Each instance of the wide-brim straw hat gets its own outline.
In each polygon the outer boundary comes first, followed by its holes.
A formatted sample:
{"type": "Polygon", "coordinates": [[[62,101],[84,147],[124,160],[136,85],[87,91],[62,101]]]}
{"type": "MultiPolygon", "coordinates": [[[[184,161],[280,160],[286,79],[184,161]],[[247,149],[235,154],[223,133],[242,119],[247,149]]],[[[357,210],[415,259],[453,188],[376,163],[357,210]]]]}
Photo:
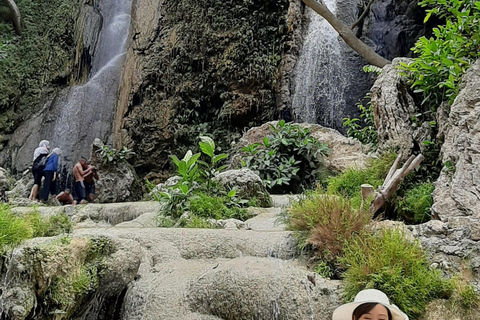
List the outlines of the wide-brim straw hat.
{"type": "Polygon", "coordinates": [[[352,316],[355,309],[359,306],[365,303],[377,303],[382,305],[387,308],[391,312],[392,316],[392,320],[408,320],[408,316],[405,314],[397,307],[389,302],[389,300],[385,293],[381,291],[374,289],[367,289],[359,292],[355,297],[353,302],[342,305],[336,309],[333,313],[332,320],[352,320],[352,316]]]}

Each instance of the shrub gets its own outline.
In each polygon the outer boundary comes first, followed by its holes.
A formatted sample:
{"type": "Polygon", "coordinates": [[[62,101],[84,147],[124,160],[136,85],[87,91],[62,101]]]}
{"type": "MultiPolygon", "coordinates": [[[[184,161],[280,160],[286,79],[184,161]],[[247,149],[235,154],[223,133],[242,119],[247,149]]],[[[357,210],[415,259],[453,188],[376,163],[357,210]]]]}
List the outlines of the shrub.
{"type": "Polygon", "coordinates": [[[199,145],[202,152],[194,154],[189,150],[182,159],[172,156],[172,160],[177,168],[177,173],[181,178],[178,183],[165,191],[157,192],[154,198],[164,203],[157,219],[158,225],[162,227],[182,226],[205,227],[212,225],[200,220],[203,218],[211,218],[215,219],[234,218],[245,220],[251,217],[243,207],[248,204],[248,200],[236,199],[236,190],[225,190],[212,182],[212,178],[218,173],[225,169],[227,166],[220,166],[220,161],[227,158],[228,154],[215,154],[215,142],[210,138],[205,136],[201,136],[199,145]],[[193,220],[184,222],[177,220],[188,210],[193,220]],[[201,156],[207,157],[207,161],[200,160],[201,156]]]}
{"type": "Polygon", "coordinates": [[[239,211],[247,212],[245,208],[240,208],[238,209],[229,207],[226,205],[230,202],[230,198],[226,197],[222,197],[209,195],[205,193],[201,192],[202,193],[195,194],[195,196],[190,199],[190,212],[195,215],[205,218],[212,218],[217,220],[227,218],[239,218],[243,215],[239,211]]]}
{"type": "Polygon", "coordinates": [[[206,219],[202,217],[199,217],[194,215],[187,220],[183,226],[183,227],[188,228],[208,228],[212,229],[217,227],[211,223],[206,219]]]}
{"type": "Polygon", "coordinates": [[[446,24],[433,29],[434,37],[430,38],[420,37],[412,51],[419,56],[410,64],[402,64],[403,69],[410,72],[405,73],[410,77],[414,91],[423,94],[422,104],[428,107],[424,111],[436,110],[443,100],[452,103],[458,93],[461,77],[469,67],[471,63],[475,61],[479,55],[478,47],[480,43],[480,26],[478,22],[480,18],[480,2],[476,1],[442,0],[423,0],[418,3],[423,7],[429,6],[425,20],[426,23],[432,14],[444,19],[446,24]]]}
{"type": "Polygon", "coordinates": [[[322,172],[323,157],[327,155],[328,149],[327,144],[322,144],[312,137],[309,129],[296,125],[291,124],[281,120],[276,126],[270,125],[271,133],[264,138],[262,143],[251,144],[241,149],[247,154],[242,158],[242,166],[249,168],[258,174],[265,182],[268,189],[275,192],[296,192],[300,191],[302,187],[312,186],[319,177],[319,173],[322,172]]]}
{"type": "Polygon", "coordinates": [[[416,317],[423,313],[427,303],[436,298],[448,297],[451,293],[453,288],[450,282],[442,278],[440,271],[430,269],[426,256],[418,241],[407,240],[403,232],[393,229],[385,229],[373,234],[366,233],[347,239],[344,250],[344,256],[339,259],[346,269],[343,275],[345,286],[345,299],[350,302],[358,292],[366,288],[373,288],[378,289],[386,293],[394,303],[410,317],[416,317]]]}
{"type": "Polygon", "coordinates": [[[301,245],[312,245],[315,253],[315,257],[329,263],[334,263],[338,257],[342,254],[345,241],[351,237],[356,233],[360,232],[371,219],[371,215],[365,211],[354,209],[349,201],[343,198],[333,195],[324,194],[322,190],[318,189],[308,193],[304,197],[295,203],[288,210],[286,217],[286,222],[289,229],[297,232],[300,237],[301,245]]]}
{"type": "Polygon", "coordinates": [[[433,200],[431,195],[434,190],[434,186],[430,183],[421,183],[414,186],[413,188],[406,191],[404,196],[398,201],[398,205],[397,212],[399,217],[408,222],[412,222],[417,224],[425,222],[430,220],[431,214],[430,209],[433,204],[433,200]]]}

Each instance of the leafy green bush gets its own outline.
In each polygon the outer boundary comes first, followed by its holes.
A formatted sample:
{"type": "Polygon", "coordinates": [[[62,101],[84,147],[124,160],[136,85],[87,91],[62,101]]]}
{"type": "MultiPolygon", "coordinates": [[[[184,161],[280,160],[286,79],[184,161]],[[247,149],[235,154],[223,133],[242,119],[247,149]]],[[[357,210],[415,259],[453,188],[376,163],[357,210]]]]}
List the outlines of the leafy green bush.
{"type": "Polygon", "coordinates": [[[296,192],[300,191],[302,187],[308,187],[313,185],[319,177],[319,173],[322,172],[323,157],[327,156],[328,150],[327,145],[319,143],[316,139],[312,137],[308,128],[303,128],[298,125],[294,125],[281,120],[276,126],[270,125],[271,133],[264,138],[262,144],[252,144],[242,148],[246,154],[242,159],[242,166],[249,168],[258,174],[266,184],[267,188],[273,192],[296,192]]]}
{"type": "Polygon", "coordinates": [[[439,26],[433,30],[434,34],[432,38],[421,37],[417,42],[412,50],[418,57],[410,64],[401,64],[406,73],[411,78],[414,91],[423,94],[423,105],[428,106],[424,111],[436,110],[443,100],[452,103],[458,93],[461,77],[473,62],[479,57],[480,33],[480,1],[444,0],[423,0],[418,3],[423,7],[431,7],[427,11],[425,22],[433,15],[445,19],[445,25],[439,26]]]}
{"type": "Polygon", "coordinates": [[[436,298],[444,298],[450,296],[453,288],[450,282],[442,278],[441,271],[430,269],[428,260],[418,241],[407,240],[403,232],[393,229],[385,229],[373,234],[366,233],[347,239],[342,257],[339,259],[346,269],[343,275],[345,286],[345,296],[347,301],[351,301],[358,292],[366,288],[374,288],[385,292],[393,302],[410,317],[415,318],[422,314],[427,303],[436,298]]]}
{"type": "Polygon", "coordinates": [[[53,236],[65,233],[69,233],[73,230],[73,225],[70,219],[65,213],[61,213],[51,216],[43,217],[35,210],[22,216],[17,216],[11,213],[8,205],[4,204],[0,204],[0,251],[17,245],[22,241],[34,237],[46,237],[53,236]]]}
{"type": "Polygon", "coordinates": [[[398,215],[403,220],[411,223],[412,222],[416,224],[425,222],[430,220],[431,216],[430,209],[433,204],[433,200],[431,195],[434,190],[434,186],[430,183],[421,183],[414,186],[413,188],[406,191],[404,196],[398,201],[397,209],[398,215]]]}
{"type": "Polygon", "coordinates": [[[316,190],[309,192],[297,202],[293,203],[285,215],[285,221],[289,230],[295,231],[300,240],[300,245],[304,246],[308,244],[313,246],[315,257],[333,265],[342,253],[345,241],[351,237],[356,233],[360,232],[371,219],[371,215],[366,211],[355,209],[351,205],[350,201],[338,196],[325,194],[320,188],[316,190]]]}
{"type": "Polygon", "coordinates": [[[219,166],[220,161],[227,158],[228,154],[215,154],[215,142],[210,138],[205,136],[201,136],[199,145],[202,153],[193,154],[190,149],[181,160],[175,156],[171,156],[172,160],[177,168],[177,173],[181,178],[175,185],[170,187],[165,191],[158,191],[154,196],[154,198],[165,204],[160,211],[157,220],[159,226],[165,227],[193,225],[197,227],[201,225],[206,227],[211,224],[201,222],[201,218],[211,218],[215,219],[234,218],[245,220],[250,217],[244,208],[250,201],[236,198],[236,190],[225,190],[221,187],[213,183],[212,178],[218,173],[225,169],[227,166],[219,166]],[[177,221],[186,211],[189,211],[189,221],[177,221]],[[201,156],[207,157],[207,161],[200,160],[201,156]]]}
{"type": "Polygon", "coordinates": [[[347,128],[347,136],[355,138],[365,144],[371,144],[375,149],[378,145],[378,135],[377,130],[374,123],[373,109],[370,98],[370,93],[363,99],[368,101],[366,107],[363,102],[358,102],[357,106],[360,112],[360,118],[344,118],[342,125],[347,128]]]}
{"type": "Polygon", "coordinates": [[[10,212],[10,207],[5,204],[0,204],[0,253],[7,249],[15,246],[22,242],[23,240],[31,238],[34,234],[34,230],[29,222],[24,219],[16,216],[10,212]]]}

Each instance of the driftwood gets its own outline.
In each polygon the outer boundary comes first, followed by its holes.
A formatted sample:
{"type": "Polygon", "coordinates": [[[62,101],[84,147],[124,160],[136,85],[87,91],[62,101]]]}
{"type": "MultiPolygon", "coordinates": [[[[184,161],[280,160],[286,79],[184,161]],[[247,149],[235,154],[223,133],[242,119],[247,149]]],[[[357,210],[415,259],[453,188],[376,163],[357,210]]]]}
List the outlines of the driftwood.
{"type": "MultiPolygon", "coordinates": [[[[412,155],[399,170],[398,168],[402,155],[399,154],[389,171],[383,183],[375,193],[374,198],[370,206],[370,212],[374,215],[383,205],[387,200],[396,190],[403,179],[419,165],[424,160],[424,156],[420,154],[416,156],[412,155]]],[[[373,194],[373,186],[367,184],[361,185],[362,191],[362,207],[365,200],[373,194]]]]}
{"type": "Polygon", "coordinates": [[[351,28],[352,30],[365,19],[366,15],[370,12],[370,8],[373,3],[376,0],[371,0],[367,5],[367,6],[364,11],[355,23],[352,24],[351,28]]]}

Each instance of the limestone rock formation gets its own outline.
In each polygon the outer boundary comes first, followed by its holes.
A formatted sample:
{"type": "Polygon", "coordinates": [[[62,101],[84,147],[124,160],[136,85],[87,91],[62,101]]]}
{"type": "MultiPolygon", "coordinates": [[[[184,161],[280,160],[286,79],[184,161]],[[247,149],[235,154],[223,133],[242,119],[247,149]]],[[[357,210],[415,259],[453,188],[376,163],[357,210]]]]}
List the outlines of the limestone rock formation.
{"type": "Polygon", "coordinates": [[[433,194],[434,203],[432,207],[432,212],[437,219],[421,225],[411,227],[417,237],[421,240],[422,244],[428,251],[435,266],[451,274],[459,272],[471,279],[476,288],[480,289],[480,229],[480,157],[480,125],[478,119],[480,119],[480,64],[478,60],[463,76],[459,94],[451,107],[447,122],[441,125],[439,135],[445,137],[441,150],[443,166],[440,176],[436,182],[433,194]]]}
{"type": "Polygon", "coordinates": [[[77,237],[61,239],[57,237],[33,239],[13,250],[2,262],[0,291],[1,291],[0,301],[1,305],[0,314],[1,319],[23,320],[34,314],[41,318],[46,319],[53,313],[61,313],[70,316],[74,314],[84,314],[84,319],[98,319],[115,312],[115,308],[119,308],[119,297],[136,275],[140,262],[140,247],[134,241],[128,240],[124,241],[108,240],[104,238],[93,238],[77,237]],[[75,281],[87,281],[80,284],[75,281]]]}
{"type": "Polygon", "coordinates": [[[459,94],[450,109],[448,125],[443,126],[444,131],[438,134],[444,135],[444,142],[441,149],[443,168],[440,176],[435,186],[433,211],[442,221],[448,221],[456,217],[470,218],[476,220],[480,219],[480,157],[476,156],[480,153],[480,110],[480,61],[477,61],[463,76],[459,94]]]}
{"type": "Polygon", "coordinates": [[[213,180],[224,186],[229,190],[237,190],[236,196],[242,199],[251,200],[249,199],[257,198],[261,207],[271,207],[272,201],[260,177],[248,168],[244,168],[237,170],[228,170],[217,175],[213,180]]]}

